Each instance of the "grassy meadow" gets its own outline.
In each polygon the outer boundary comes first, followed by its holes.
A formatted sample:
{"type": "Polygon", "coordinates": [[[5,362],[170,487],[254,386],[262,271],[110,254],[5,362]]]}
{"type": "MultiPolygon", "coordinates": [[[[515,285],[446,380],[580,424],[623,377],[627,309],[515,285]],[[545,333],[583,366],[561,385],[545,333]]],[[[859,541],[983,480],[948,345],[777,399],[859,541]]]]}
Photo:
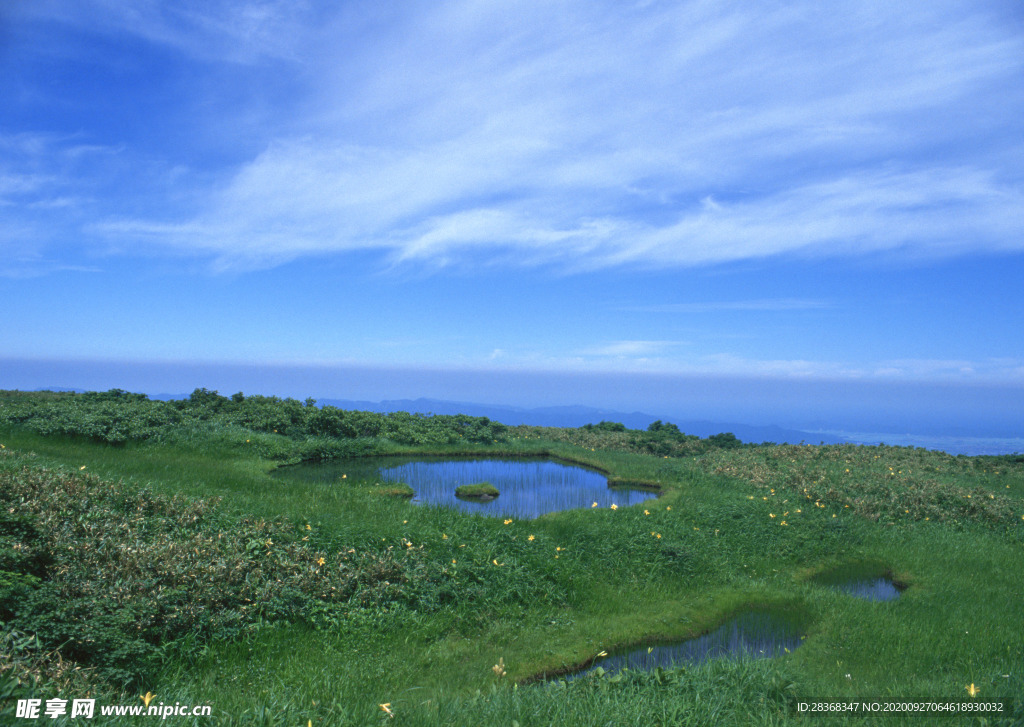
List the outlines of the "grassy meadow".
{"type": "MultiPolygon", "coordinates": [[[[74,394],[0,392],[0,721],[13,717],[17,699],[95,697],[98,704],[137,704],[146,692],[164,704],[212,705],[212,717],[170,717],[168,723],[207,725],[533,725],[1024,724],[1024,456],[970,457],[888,446],[742,444],[725,434],[701,440],[663,424],[641,432],[606,422],[578,429],[509,427],[480,418],[348,412],[277,397],[226,397],[201,389],[182,402],[158,402],[125,392],[74,394]],[[566,511],[528,520],[492,518],[410,503],[408,489],[361,475],[314,483],[293,475],[301,462],[392,454],[548,456],[606,471],[613,486],[656,489],[661,496],[638,505],[566,511]],[[803,645],[778,659],[717,659],[674,668],[556,678],[622,648],[670,642],[705,633],[749,609],[769,610],[801,625],[803,645]],[[815,577],[839,566],[881,568],[906,590],[888,603],[860,600],[821,584],[815,577]],[[800,705],[839,703],[935,703],[969,711],[917,713],[813,712],[800,705]],[[1002,711],[975,711],[994,702],[1002,711]]],[[[97,724],[130,724],[134,718],[97,718],[97,724]]]]}

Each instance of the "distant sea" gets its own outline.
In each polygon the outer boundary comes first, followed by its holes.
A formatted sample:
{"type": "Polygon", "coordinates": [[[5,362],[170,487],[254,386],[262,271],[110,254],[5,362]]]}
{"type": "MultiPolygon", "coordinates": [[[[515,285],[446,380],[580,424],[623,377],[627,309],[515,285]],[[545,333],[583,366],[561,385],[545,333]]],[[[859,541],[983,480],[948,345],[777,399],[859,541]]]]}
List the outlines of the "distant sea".
{"type": "Polygon", "coordinates": [[[841,437],[853,443],[871,445],[883,443],[887,445],[915,447],[942,451],[955,455],[959,454],[970,455],[994,455],[1024,453],[1024,438],[973,437],[901,434],[889,433],[869,433],[828,430],[817,433],[841,437]]]}

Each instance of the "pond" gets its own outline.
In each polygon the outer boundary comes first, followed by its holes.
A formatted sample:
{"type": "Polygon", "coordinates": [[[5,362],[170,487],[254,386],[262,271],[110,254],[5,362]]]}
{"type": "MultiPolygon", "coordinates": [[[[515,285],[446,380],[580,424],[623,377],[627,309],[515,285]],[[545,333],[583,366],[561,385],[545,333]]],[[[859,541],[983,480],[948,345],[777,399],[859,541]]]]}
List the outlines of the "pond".
{"type": "Polygon", "coordinates": [[[596,501],[598,508],[625,507],[656,497],[656,493],[641,490],[609,489],[606,475],[587,468],[540,459],[408,458],[389,457],[303,465],[282,469],[282,475],[317,482],[333,482],[345,475],[348,480],[375,480],[408,484],[414,491],[413,503],[456,508],[465,512],[505,518],[531,519],[546,513],[582,508],[591,508],[596,501]],[[489,482],[501,494],[490,500],[456,498],[455,491],[458,486],[489,482]]]}
{"type": "Polygon", "coordinates": [[[781,656],[798,648],[803,642],[801,631],[797,624],[791,619],[769,611],[748,611],[733,618],[711,633],[672,644],[657,644],[599,658],[585,668],[560,678],[577,678],[600,667],[606,672],[614,672],[626,668],[633,670],[651,670],[655,668],[694,664],[713,658],[730,658],[743,657],[759,659],[781,656]]]}
{"type": "Polygon", "coordinates": [[[888,601],[896,599],[900,596],[904,586],[895,582],[887,568],[877,563],[854,563],[840,566],[814,576],[812,582],[832,588],[858,598],[874,601],[888,601]]]}

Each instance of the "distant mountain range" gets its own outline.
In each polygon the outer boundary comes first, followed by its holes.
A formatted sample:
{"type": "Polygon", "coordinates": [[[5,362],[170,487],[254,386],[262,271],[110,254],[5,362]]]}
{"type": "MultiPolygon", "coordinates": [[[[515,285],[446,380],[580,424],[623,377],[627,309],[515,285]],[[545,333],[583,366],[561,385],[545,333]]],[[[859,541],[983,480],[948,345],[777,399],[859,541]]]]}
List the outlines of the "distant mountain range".
{"type": "Polygon", "coordinates": [[[827,444],[846,443],[846,439],[833,435],[812,433],[775,426],[760,426],[699,420],[681,420],[675,417],[637,412],[626,412],[582,406],[560,406],[528,408],[420,398],[376,402],[332,399],[317,400],[318,405],[336,407],[342,409],[388,413],[398,411],[427,414],[448,415],[462,414],[487,418],[509,425],[523,425],[561,427],[579,427],[604,421],[620,422],[630,429],[645,429],[653,422],[658,420],[675,424],[682,432],[703,437],[728,431],[744,442],[759,443],[763,442],[827,444]]]}

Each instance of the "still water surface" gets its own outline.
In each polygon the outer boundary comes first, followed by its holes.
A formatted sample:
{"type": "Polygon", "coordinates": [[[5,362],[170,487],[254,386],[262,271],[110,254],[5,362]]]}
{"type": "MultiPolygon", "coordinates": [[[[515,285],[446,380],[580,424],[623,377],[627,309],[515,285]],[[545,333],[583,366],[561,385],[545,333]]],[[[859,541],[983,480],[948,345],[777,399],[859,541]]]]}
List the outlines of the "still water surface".
{"type": "Polygon", "coordinates": [[[328,482],[338,480],[344,472],[348,480],[367,479],[408,484],[415,492],[413,502],[455,508],[466,512],[498,517],[529,519],[547,513],[580,508],[591,508],[596,501],[598,508],[625,507],[656,497],[656,493],[637,490],[609,489],[606,475],[583,467],[538,459],[408,458],[388,457],[295,466],[282,475],[310,481],[328,482]],[[501,494],[494,499],[486,502],[456,498],[455,491],[458,486],[489,481],[501,494]]]}
{"type": "Polygon", "coordinates": [[[832,587],[855,597],[873,601],[889,601],[900,597],[900,591],[889,578],[877,578],[870,580],[859,580],[836,584],[832,587]]]}
{"type": "Polygon", "coordinates": [[[896,599],[901,595],[901,591],[890,577],[884,565],[868,562],[846,564],[817,575],[813,578],[813,582],[833,588],[858,598],[874,601],[890,601],[896,599]]]}
{"type": "Polygon", "coordinates": [[[614,672],[626,668],[633,670],[649,670],[659,667],[667,668],[673,666],[699,663],[709,659],[727,657],[770,658],[791,652],[802,644],[800,629],[789,620],[768,612],[756,611],[739,615],[711,633],[677,643],[647,646],[624,653],[613,654],[597,660],[587,667],[564,678],[574,678],[588,673],[599,666],[607,672],[614,672]]]}

